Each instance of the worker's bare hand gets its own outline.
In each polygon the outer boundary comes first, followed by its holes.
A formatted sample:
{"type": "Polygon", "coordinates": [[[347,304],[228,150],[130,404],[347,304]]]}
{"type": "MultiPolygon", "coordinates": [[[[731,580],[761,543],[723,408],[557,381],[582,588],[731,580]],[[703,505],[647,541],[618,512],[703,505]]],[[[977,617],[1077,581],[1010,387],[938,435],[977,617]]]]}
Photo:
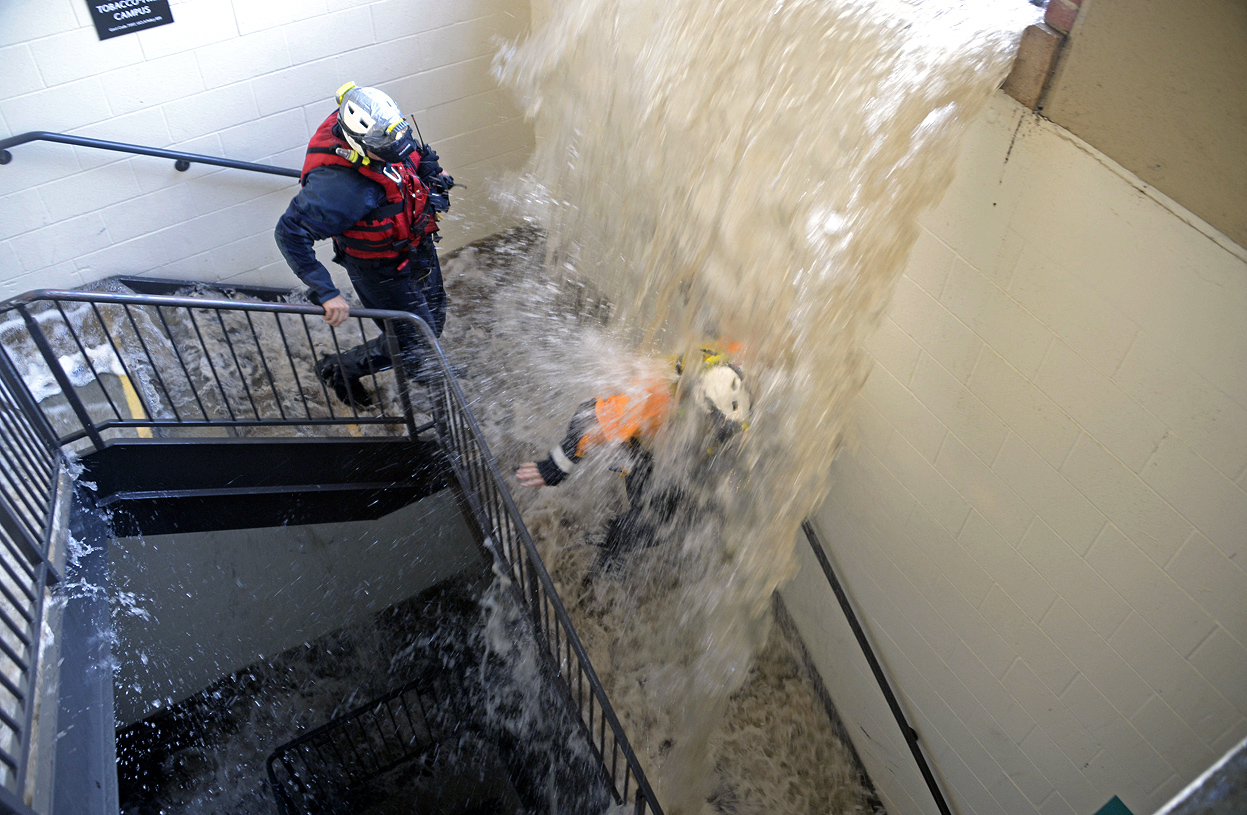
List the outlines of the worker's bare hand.
{"type": "Polygon", "coordinates": [[[516,471],[516,476],[521,485],[528,487],[538,487],[547,486],[540,473],[536,463],[530,461],[519,466],[516,471]]]}
{"type": "Polygon", "coordinates": [[[323,303],[325,322],[334,327],[342,324],[348,318],[349,314],[350,306],[343,296],[338,295],[323,303]]]}

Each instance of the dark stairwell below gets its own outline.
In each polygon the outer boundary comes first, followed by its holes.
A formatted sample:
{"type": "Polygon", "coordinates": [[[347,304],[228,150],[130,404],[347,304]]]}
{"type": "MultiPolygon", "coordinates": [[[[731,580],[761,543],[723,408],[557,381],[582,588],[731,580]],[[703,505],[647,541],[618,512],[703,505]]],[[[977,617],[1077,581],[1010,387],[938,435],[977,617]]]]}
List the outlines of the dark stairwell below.
{"type": "Polygon", "coordinates": [[[562,699],[549,683],[535,682],[523,671],[535,645],[515,609],[497,612],[507,619],[485,620],[491,603],[505,602],[502,593],[489,591],[490,573],[479,560],[463,572],[375,614],[243,668],[170,707],[117,731],[122,815],[207,812],[227,813],[414,812],[462,814],[601,810],[609,798],[562,699]],[[499,624],[515,644],[510,652],[491,651],[488,628],[499,624]],[[305,751],[295,744],[273,758],[275,785],[265,774],[265,758],[297,737],[312,740],[305,751]],[[399,706],[373,701],[401,690],[399,706]],[[395,753],[396,733],[408,741],[395,753]],[[392,752],[399,760],[383,761],[392,752]]]}

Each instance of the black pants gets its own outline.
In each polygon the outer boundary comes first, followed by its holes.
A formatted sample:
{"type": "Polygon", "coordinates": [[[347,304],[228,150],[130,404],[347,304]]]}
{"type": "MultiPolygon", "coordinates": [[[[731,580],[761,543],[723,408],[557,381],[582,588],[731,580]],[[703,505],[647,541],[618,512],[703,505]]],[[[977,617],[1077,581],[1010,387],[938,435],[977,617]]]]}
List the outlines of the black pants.
{"type": "Polygon", "coordinates": [[[608,560],[621,553],[658,545],[660,529],[673,521],[685,497],[677,487],[656,485],[652,480],[653,460],[650,453],[637,449],[634,453],[634,463],[624,481],[630,507],[609,523],[604,543],[604,557],[608,560]]]}
{"type": "MultiPolygon", "coordinates": [[[[445,323],[446,300],[439,260],[432,240],[427,237],[410,254],[409,264],[401,271],[383,268],[371,268],[344,258],[343,264],[363,305],[368,308],[411,312],[427,323],[435,336],[440,337],[445,323]]],[[[378,320],[382,335],[342,353],[340,357],[344,374],[350,378],[358,378],[393,367],[383,322],[378,320]]],[[[426,351],[422,333],[408,322],[395,322],[393,326],[408,377],[414,378],[419,372],[426,351]]]]}

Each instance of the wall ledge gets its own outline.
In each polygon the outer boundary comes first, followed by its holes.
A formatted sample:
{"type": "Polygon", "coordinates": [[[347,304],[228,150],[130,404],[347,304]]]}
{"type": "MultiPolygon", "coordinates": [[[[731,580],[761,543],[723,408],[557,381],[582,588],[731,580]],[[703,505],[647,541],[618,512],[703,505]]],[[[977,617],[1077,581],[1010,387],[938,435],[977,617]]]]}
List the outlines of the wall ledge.
{"type": "Polygon", "coordinates": [[[1056,69],[1061,51],[1074,26],[1083,0],[1047,0],[1043,22],[1028,26],[1023,33],[1012,70],[1000,88],[1030,110],[1038,110],[1044,94],[1056,69]]]}
{"type": "Polygon", "coordinates": [[[1024,30],[1012,68],[1001,89],[1028,109],[1036,110],[1055,70],[1066,35],[1044,23],[1030,25],[1024,30]]]}

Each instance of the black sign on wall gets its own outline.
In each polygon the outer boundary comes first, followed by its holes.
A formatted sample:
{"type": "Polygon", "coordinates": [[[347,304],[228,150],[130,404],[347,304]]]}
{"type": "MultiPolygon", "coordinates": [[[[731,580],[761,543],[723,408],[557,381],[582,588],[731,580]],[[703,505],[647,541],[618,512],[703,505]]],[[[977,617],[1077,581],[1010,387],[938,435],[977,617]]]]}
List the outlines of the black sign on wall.
{"type": "Polygon", "coordinates": [[[173,22],[169,0],[87,0],[98,35],[101,40],[132,33],[173,22]]]}

